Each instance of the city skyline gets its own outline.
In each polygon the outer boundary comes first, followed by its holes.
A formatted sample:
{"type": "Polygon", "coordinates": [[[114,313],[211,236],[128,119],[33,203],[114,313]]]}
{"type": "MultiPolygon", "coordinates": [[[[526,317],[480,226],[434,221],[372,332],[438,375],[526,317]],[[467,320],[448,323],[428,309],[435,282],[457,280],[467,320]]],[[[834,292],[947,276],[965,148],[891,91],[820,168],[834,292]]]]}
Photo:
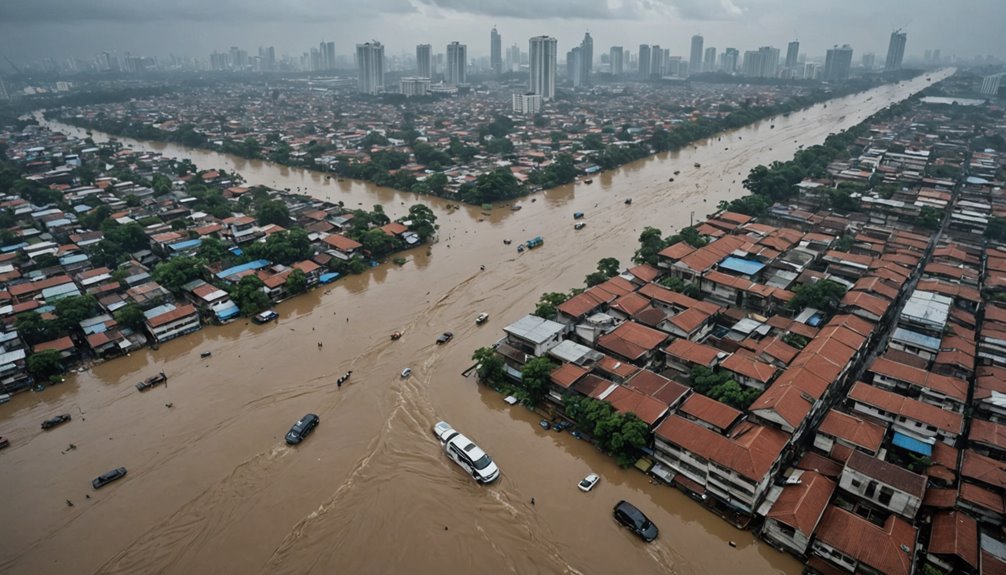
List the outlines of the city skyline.
{"type": "Polygon", "coordinates": [[[351,57],[356,44],[376,39],[383,42],[389,55],[412,52],[419,43],[445,44],[450,39],[471,46],[470,58],[490,57],[487,32],[495,26],[508,44],[544,34],[557,38],[561,54],[579,44],[584,32],[590,32],[602,52],[615,45],[636,46],[641,40],[670,49],[670,54],[690,57],[690,37],[701,34],[706,46],[729,47],[785,46],[790,40],[801,39],[801,53],[822,58],[829,47],[849,43],[859,53],[886,55],[891,32],[903,27],[910,37],[905,58],[920,58],[926,49],[966,58],[990,54],[1004,59],[1006,49],[998,39],[997,23],[1006,20],[1006,4],[985,0],[972,1],[973,9],[964,12],[934,0],[922,0],[915,5],[910,23],[901,9],[859,1],[841,2],[829,0],[811,5],[785,0],[724,0],[710,3],[691,0],[663,0],[645,3],[635,0],[591,0],[577,4],[568,0],[518,0],[499,7],[488,3],[462,3],[456,0],[376,0],[361,6],[340,2],[325,4],[317,0],[296,0],[278,7],[263,1],[222,0],[207,8],[186,0],[168,7],[153,3],[107,0],[101,3],[84,1],[67,6],[56,0],[9,0],[0,10],[0,54],[24,64],[44,58],[87,57],[105,51],[157,57],[178,56],[205,58],[207,54],[231,46],[275,46],[279,54],[299,55],[317,44],[304,42],[303,38],[334,38],[338,55],[351,57]],[[874,16],[866,27],[856,15],[859,3],[874,16]]]}

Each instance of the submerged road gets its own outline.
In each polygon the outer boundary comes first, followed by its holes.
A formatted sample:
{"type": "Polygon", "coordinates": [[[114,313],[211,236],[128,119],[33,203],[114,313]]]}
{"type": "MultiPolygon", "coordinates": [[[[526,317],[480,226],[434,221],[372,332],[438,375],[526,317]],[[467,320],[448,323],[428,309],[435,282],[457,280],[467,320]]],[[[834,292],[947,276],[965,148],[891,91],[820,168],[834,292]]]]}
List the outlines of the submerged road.
{"type": "MultiPolygon", "coordinates": [[[[445,202],[355,182],[339,182],[316,173],[176,146],[124,140],[126,144],[194,161],[199,167],[237,170],[251,183],[287,187],[354,207],[381,203],[393,219],[417,201],[430,205],[439,216],[441,242],[409,252],[406,266],[385,265],[278,305],[280,323],[256,326],[242,319],[99,365],[41,393],[24,393],[0,408],[0,431],[13,445],[0,454],[0,483],[6,498],[0,509],[0,571],[8,574],[87,573],[414,573],[799,573],[801,564],[719,519],[674,489],[652,484],[636,470],[622,470],[583,441],[538,428],[536,416],[461,376],[475,349],[500,339],[502,327],[530,311],[541,293],[579,287],[601,257],[615,257],[627,266],[643,226],[657,226],[667,234],[715,210],[717,202],[744,195],[740,183],[752,166],[790,158],[800,145],[811,146],[930,85],[923,76],[758,123],[674,154],[662,154],[595,177],[593,185],[573,184],[521,200],[521,212],[498,206],[488,217],[468,206],[452,211],[445,202]],[[442,418],[488,450],[503,471],[500,481],[479,487],[441,453],[430,428],[442,418]],[[658,541],[645,545],[612,521],[611,508],[620,499],[631,500],[662,530],[658,541]],[[297,448],[286,447],[282,436],[306,412],[316,412],[322,421],[313,435],[297,448]],[[94,492],[89,480],[120,465],[130,469],[127,478],[94,492]],[[140,395],[132,384],[162,370],[170,376],[167,384],[140,395]],[[520,255],[502,240],[523,241],[537,234],[545,237],[544,247],[520,255]],[[41,420],[67,411],[74,421],[46,433],[39,430],[41,420]],[[575,483],[592,470],[603,477],[591,494],[578,492],[575,483]],[[433,339],[445,329],[456,333],[453,342],[437,347],[433,339]],[[572,212],[585,211],[587,227],[574,231],[572,212]],[[353,378],[339,389],[334,379],[351,368],[353,378]],[[491,316],[482,327],[473,322],[480,311],[491,316]],[[405,336],[393,343],[388,335],[399,329],[405,336]],[[408,380],[398,375],[405,366],[414,371],[408,380]]],[[[55,129],[81,134],[76,128],[49,123],[55,129]]],[[[952,72],[931,73],[933,83],[952,72]]]]}

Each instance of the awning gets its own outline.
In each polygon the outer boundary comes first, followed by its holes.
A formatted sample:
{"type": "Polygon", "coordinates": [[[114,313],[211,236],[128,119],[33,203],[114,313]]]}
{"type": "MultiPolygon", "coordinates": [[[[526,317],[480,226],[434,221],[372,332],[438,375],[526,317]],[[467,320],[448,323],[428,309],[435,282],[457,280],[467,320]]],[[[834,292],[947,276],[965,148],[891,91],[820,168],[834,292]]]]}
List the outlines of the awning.
{"type": "Polygon", "coordinates": [[[932,445],[931,445],[895,431],[892,443],[897,446],[912,452],[927,456],[932,456],[932,445]]]}

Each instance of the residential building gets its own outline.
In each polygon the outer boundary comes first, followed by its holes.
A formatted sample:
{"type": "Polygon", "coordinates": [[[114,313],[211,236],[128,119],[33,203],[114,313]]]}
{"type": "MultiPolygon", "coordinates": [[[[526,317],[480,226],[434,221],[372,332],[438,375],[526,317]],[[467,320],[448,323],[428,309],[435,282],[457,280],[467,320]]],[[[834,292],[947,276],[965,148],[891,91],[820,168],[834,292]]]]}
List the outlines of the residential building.
{"type": "Polygon", "coordinates": [[[407,97],[425,96],[429,94],[431,83],[430,77],[404,77],[400,79],[400,92],[407,97]]]}
{"type": "Polygon", "coordinates": [[[809,548],[812,536],[821,520],[837,484],[821,474],[811,471],[795,470],[766,514],[761,534],[767,541],[799,556],[804,556],[809,548]]]}
{"type": "Polygon", "coordinates": [[[445,75],[445,84],[454,86],[467,83],[467,46],[456,41],[447,45],[447,69],[445,75]]]}
{"type": "Polygon", "coordinates": [[[498,75],[502,72],[503,61],[502,56],[501,37],[495,26],[491,29],[490,40],[490,66],[493,72],[498,75]]]}
{"type": "Polygon", "coordinates": [[[593,82],[591,78],[593,69],[593,41],[591,36],[588,31],[584,36],[583,40],[581,41],[580,48],[579,72],[581,85],[589,85],[593,82]]]}
{"type": "Polygon", "coordinates": [[[963,419],[961,414],[949,411],[857,381],[848,394],[848,400],[852,408],[856,412],[891,423],[897,433],[931,446],[937,441],[941,441],[951,446],[955,445],[962,430],[963,419]]]}
{"type": "Polygon", "coordinates": [[[707,47],[704,52],[704,58],[702,71],[707,73],[716,71],[716,47],[707,47]]]}
{"type": "Polygon", "coordinates": [[[430,44],[420,44],[416,46],[417,72],[417,77],[428,78],[432,78],[432,70],[433,66],[432,53],[432,48],[430,44]]]}
{"type": "Polygon", "coordinates": [[[199,330],[201,326],[200,315],[194,306],[187,304],[177,307],[171,304],[167,304],[145,312],[146,321],[145,322],[147,329],[155,341],[159,343],[199,330]]]}
{"type": "Polygon", "coordinates": [[[358,70],[358,91],[367,94],[378,94],[384,90],[384,47],[378,40],[356,45],[356,58],[358,70]]]}
{"type": "Polygon", "coordinates": [[[651,50],[649,45],[645,44],[639,44],[638,61],[638,74],[641,79],[645,80],[649,78],[651,73],[651,50]]]}
{"type": "Polygon", "coordinates": [[[547,101],[555,98],[555,90],[557,59],[557,39],[543,35],[529,39],[529,91],[542,96],[543,100],[547,101]]]}
{"type": "Polygon", "coordinates": [[[624,69],[624,51],[622,46],[612,46],[609,53],[610,71],[613,76],[622,76],[624,69]]]}
{"type": "Polygon", "coordinates": [[[798,63],[800,42],[798,41],[792,41],[788,43],[785,64],[786,69],[795,69],[798,63]]]}
{"type": "Polygon", "coordinates": [[[823,80],[827,82],[839,82],[847,80],[850,74],[853,52],[852,48],[847,44],[840,47],[836,46],[827,50],[824,71],[823,80]]]}
{"type": "Polygon", "coordinates": [[[540,94],[529,93],[525,94],[513,94],[513,112],[518,114],[533,115],[541,112],[543,99],[540,94]]]}
{"type": "Polygon", "coordinates": [[[907,41],[907,33],[903,32],[899,29],[891,33],[885,65],[885,70],[897,70],[901,69],[907,41]]]}
{"type": "Polygon", "coordinates": [[[849,457],[839,479],[839,487],[845,491],[856,496],[874,506],[897,514],[909,520],[914,519],[921,505],[927,487],[927,478],[907,470],[899,466],[854,450],[849,457]]]}
{"type": "Polygon", "coordinates": [[[890,515],[881,527],[853,513],[832,505],[828,507],[818,526],[812,545],[813,556],[806,565],[816,572],[833,573],[837,569],[852,573],[875,573],[889,575],[911,575],[914,571],[915,548],[918,536],[918,529],[894,514],[890,515]]]}
{"type": "Polygon", "coordinates": [[[720,71],[730,74],[734,74],[737,70],[740,55],[738,50],[735,48],[727,47],[721,55],[720,71]]]}
{"type": "Polygon", "coordinates": [[[703,52],[703,37],[700,35],[693,35],[691,39],[689,64],[688,69],[689,74],[696,74],[702,72],[703,52]]]}
{"type": "Polygon", "coordinates": [[[502,329],[507,334],[506,343],[526,354],[537,357],[542,355],[561,342],[567,329],[564,325],[532,315],[527,315],[502,329]]]}

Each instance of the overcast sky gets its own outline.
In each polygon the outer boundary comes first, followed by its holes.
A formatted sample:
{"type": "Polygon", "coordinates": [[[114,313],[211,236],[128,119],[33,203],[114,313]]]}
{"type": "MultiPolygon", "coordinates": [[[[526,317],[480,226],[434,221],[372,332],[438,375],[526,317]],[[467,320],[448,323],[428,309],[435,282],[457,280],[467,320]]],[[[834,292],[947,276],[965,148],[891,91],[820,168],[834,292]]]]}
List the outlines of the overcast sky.
{"type": "Polygon", "coordinates": [[[545,34],[557,37],[561,54],[579,42],[586,30],[593,34],[596,57],[613,45],[624,45],[635,54],[640,43],[658,44],[671,50],[672,55],[687,55],[691,34],[702,33],[706,47],[750,49],[769,44],[785,51],[786,42],[798,37],[802,53],[819,58],[830,45],[849,43],[854,49],[854,59],[869,51],[883,59],[891,30],[907,25],[907,57],[921,56],[924,49],[941,49],[943,55],[971,56],[990,54],[1006,59],[1006,40],[1001,29],[1006,21],[1006,0],[0,0],[0,55],[25,63],[48,57],[78,56],[86,59],[103,50],[161,57],[170,54],[205,58],[210,52],[238,45],[254,54],[259,46],[275,46],[278,54],[299,55],[322,40],[335,41],[337,54],[350,55],[356,43],[374,39],[384,42],[388,54],[414,53],[415,43],[431,43],[439,53],[450,40],[468,44],[471,58],[489,55],[489,31],[494,24],[501,33],[504,47],[517,43],[526,52],[529,36],[545,34]]]}

